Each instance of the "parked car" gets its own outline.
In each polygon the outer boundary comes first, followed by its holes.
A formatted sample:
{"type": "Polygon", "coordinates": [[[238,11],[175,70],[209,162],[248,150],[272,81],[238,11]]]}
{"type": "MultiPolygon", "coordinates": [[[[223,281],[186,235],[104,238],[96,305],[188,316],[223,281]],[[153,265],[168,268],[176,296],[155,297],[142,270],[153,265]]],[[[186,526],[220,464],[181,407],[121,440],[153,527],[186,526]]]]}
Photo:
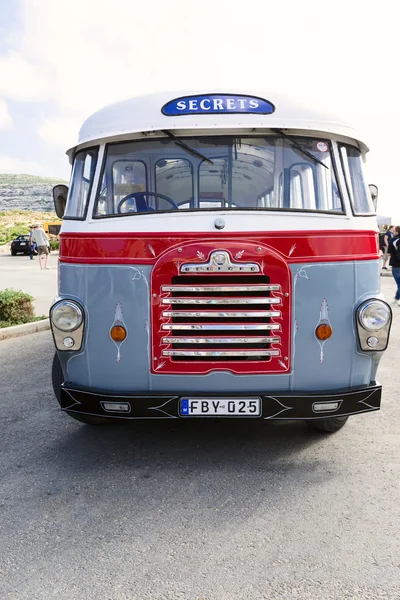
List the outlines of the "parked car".
{"type": "MultiPolygon", "coordinates": [[[[18,235],[11,243],[11,252],[12,256],[16,256],[18,253],[22,253],[26,255],[30,255],[29,235],[18,235]]],[[[34,255],[38,254],[37,253],[36,248],[34,251],[34,255]]]]}

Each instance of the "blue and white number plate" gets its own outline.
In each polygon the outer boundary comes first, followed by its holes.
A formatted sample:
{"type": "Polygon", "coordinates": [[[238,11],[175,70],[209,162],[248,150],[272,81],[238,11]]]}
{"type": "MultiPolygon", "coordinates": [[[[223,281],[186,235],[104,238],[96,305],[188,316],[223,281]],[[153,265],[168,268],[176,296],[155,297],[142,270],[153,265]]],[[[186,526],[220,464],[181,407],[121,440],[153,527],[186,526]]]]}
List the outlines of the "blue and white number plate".
{"type": "Polygon", "coordinates": [[[236,416],[259,417],[261,414],[261,398],[257,397],[238,398],[226,397],[209,398],[197,397],[180,398],[180,416],[236,416]]]}

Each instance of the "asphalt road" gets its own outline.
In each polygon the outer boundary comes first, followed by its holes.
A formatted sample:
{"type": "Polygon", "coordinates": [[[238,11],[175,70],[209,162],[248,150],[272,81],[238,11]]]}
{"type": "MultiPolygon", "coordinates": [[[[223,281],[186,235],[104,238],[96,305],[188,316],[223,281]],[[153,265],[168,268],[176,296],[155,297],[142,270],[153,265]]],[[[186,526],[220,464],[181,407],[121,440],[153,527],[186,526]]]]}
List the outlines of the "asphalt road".
{"type": "MultiPolygon", "coordinates": [[[[383,410],[351,418],[342,430],[332,435],[309,431],[303,422],[276,423],[227,421],[211,422],[142,422],[120,427],[94,428],[80,424],[59,412],[50,385],[50,368],[53,350],[50,332],[0,342],[0,599],[5,600],[329,600],[400,599],[400,407],[399,402],[400,308],[396,307],[391,346],[381,362],[379,377],[384,385],[383,410]]],[[[392,280],[385,279],[389,299],[395,289],[392,280]]]]}
{"type": "Polygon", "coordinates": [[[34,307],[36,315],[44,315],[48,316],[49,309],[54,298],[57,294],[57,279],[58,251],[52,251],[50,255],[48,265],[50,270],[40,270],[38,256],[31,260],[26,256],[18,254],[14,257],[8,254],[0,254],[0,289],[11,288],[23,291],[30,294],[34,297],[34,307]]]}

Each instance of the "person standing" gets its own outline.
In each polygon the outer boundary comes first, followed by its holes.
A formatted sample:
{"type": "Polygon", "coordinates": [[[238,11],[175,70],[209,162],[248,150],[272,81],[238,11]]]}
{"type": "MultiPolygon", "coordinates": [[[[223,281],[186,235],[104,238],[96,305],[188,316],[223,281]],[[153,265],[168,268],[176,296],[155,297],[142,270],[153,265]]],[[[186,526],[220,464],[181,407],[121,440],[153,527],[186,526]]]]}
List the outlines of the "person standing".
{"type": "Polygon", "coordinates": [[[395,227],[394,226],[390,226],[387,230],[384,236],[384,243],[385,249],[383,255],[383,262],[382,269],[387,270],[387,269],[386,265],[389,258],[389,251],[388,251],[390,243],[394,235],[394,231],[395,227]]]}
{"type": "Polygon", "coordinates": [[[32,238],[32,234],[34,230],[35,226],[32,226],[30,229],[29,241],[29,245],[30,255],[29,253],[30,260],[33,260],[35,249],[35,243],[32,238]]]}
{"type": "Polygon", "coordinates": [[[386,226],[382,226],[380,229],[379,234],[379,244],[380,254],[380,258],[383,258],[384,253],[386,248],[385,247],[385,243],[384,239],[386,234],[386,226]]]}
{"type": "Polygon", "coordinates": [[[390,255],[390,264],[392,267],[392,275],[396,282],[397,286],[397,290],[395,296],[395,301],[400,307],[400,226],[395,226],[395,234],[392,238],[389,245],[388,252],[390,255]]]}
{"type": "Polygon", "coordinates": [[[37,245],[39,260],[40,269],[49,269],[48,265],[47,267],[49,252],[49,241],[43,229],[42,228],[40,223],[37,223],[32,233],[32,239],[37,245]],[[42,265],[42,259],[44,256],[44,268],[42,265]]]}

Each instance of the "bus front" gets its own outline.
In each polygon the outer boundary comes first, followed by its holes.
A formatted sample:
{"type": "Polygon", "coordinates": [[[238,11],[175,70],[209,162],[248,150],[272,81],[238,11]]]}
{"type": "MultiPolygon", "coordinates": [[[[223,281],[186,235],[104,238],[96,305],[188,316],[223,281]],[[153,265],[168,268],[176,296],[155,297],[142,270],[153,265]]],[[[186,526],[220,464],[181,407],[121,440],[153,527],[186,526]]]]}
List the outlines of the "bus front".
{"type": "Polygon", "coordinates": [[[306,420],[319,429],[332,432],[342,427],[349,415],[376,410],[380,407],[381,387],[376,381],[377,366],[388,341],[391,313],[380,292],[376,218],[361,168],[366,147],[348,132],[346,127],[257,96],[214,94],[170,99],[162,94],[106,108],[87,121],[81,131],[81,141],[73,152],[72,180],[62,224],[59,275],[59,295],[49,312],[57,352],[53,366],[53,387],[63,410],[81,422],[100,423],[119,419],[215,417],[306,420]],[[128,108],[135,117],[129,129],[128,108]]]}

